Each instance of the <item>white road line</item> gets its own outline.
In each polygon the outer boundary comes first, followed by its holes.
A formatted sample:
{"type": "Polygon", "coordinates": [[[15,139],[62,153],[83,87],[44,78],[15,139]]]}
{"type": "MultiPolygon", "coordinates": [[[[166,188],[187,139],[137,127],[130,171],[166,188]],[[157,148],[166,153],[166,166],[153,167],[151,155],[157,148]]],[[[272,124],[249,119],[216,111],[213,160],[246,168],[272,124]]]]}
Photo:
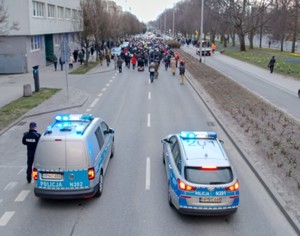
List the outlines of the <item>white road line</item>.
{"type": "Polygon", "coordinates": [[[100,97],[104,94],[102,93],[100,93],[99,92],[98,97],[100,97]]]}
{"type": "Polygon", "coordinates": [[[14,201],[16,202],[20,202],[24,201],[27,196],[30,192],[30,190],[24,190],[20,192],[20,193],[14,201]]]}
{"type": "Polygon", "coordinates": [[[0,199],[0,203],[4,202],[2,201],[4,200],[0,199]]]}
{"type": "Polygon", "coordinates": [[[96,98],[89,107],[92,108],[95,106],[99,99],[100,98],[96,98]]]}
{"type": "Polygon", "coordinates": [[[13,216],[15,213],[14,211],[6,211],[2,216],[0,219],[0,226],[5,226],[13,216]]]}
{"type": "Polygon", "coordinates": [[[151,100],[151,92],[148,92],[148,100],[151,100]]]}
{"type": "Polygon", "coordinates": [[[151,178],[150,171],[150,159],[151,158],[147,157],[146,162],[146,177],[145,186],[145,190],[150,190],[150,176],[151,178]]]}
{"type": "Polygon", "coordinates": [[[112,79],[115,79],[115,76],[113,76],[112,79]]]}
{"type": "Polygon", "coordinates": [[[90,112],[92,110],[90,109],[86,109],[86,112],[90,112]]]}
{"type": "Polygon", "coordinates": [[[114,82],[112,81],[114,80],[109,80],[110,83],[114,82]]]}
{"type": "Polygon", "coordinates": [[[9,183],[5,186],[4,191],[12,190],[17,184],[17,182],[11,182],[9,183]]]}
{"type": "Polygon", "coordinates": [[[103,88],[102,90],[103,92],[107,90],[107,88],[103,88]]]}
{"type": "Polygon", "coordinates": [[[25,172],[25,168],[22,168],[18,173],[17,175],[19,175],[24,172],[25,172]]]}
{"type": "Polygon", "coordinates": [[[111,85],[108,83],[105,85],[108,87],[111,85]]]}
{"type": "Polygon", "coordinates": [[[147,120],[147,127],[151,127],[151,115],[152,114],[148,113],[147,120]]]}

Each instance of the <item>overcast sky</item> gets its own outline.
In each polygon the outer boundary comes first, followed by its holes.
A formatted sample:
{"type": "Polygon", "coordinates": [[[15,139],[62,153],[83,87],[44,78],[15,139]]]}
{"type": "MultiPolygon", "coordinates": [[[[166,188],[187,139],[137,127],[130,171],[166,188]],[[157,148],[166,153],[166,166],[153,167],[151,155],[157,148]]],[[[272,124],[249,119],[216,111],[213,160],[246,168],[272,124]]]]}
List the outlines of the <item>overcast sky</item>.
{"type": "Polygon", "coordinates": [[[176,3],[180,1],[178,0],[112,0],[115,1],[118,5],[122,6],[124,12],[124,9],[131,12],[134,16],[135,14],[139,20],[142,21],[146,23],[149,21],[154,20],[167,8],[172,8],[175,2],[176,3]]]}

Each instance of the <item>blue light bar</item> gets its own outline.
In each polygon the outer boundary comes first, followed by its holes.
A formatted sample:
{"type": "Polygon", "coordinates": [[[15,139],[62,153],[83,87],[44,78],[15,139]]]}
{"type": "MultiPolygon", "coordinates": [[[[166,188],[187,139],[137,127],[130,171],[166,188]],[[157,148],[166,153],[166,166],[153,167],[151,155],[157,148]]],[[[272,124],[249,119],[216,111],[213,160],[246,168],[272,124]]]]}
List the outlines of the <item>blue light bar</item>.
{"type": "Polygon", "coordinates": [[[83,134],[84,128],[83,126],[77,126],[76,129],[76,133],[79,134],[83,134]]]}
{"type": "Polygon", "coordinates": [[[217,138],[217,134],[214,132],[206,132],[190,131],[183,131],[179,133],[179,136],[183,139],[206,139],[204,138],[211,139],[215,139],[217,138]]]}
{"type": "Polygon", "coordinates": [[[55,117],[55,119],[57,122],[70,121],[90,121],[94,119],[93,115],[91,114],[60,114],[55,117]]]}

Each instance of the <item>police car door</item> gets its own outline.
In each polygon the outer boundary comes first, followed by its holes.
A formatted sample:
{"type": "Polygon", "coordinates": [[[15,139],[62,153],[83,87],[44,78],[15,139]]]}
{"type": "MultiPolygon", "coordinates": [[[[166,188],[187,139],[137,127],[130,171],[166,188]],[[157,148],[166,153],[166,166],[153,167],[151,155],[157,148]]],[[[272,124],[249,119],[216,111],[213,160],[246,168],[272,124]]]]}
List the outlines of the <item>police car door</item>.
{"type": "Polygon", "coordinates": [[[167,175],[169,180],[171,180],[171,176],[173,176],[174,175],[172,170],[173,166],[172,168],[172,163],[174,163],[174,161],[172,161],[171,162],[171,157],[174,160],[173,153],[173,151],[175,147],[178,143],[176,138],[177,137],[173,136],[169,139],[170,143],[169,148],[167,149],[165,161],[166,161],[166,169],[167,175]]]}
{"type": "Polygon", "coordinates": [[[109,132],[109,128],[107,124],[106,123],[102,121],[100,125],[101,127],[104,139],[103,152],[104,152],[103,155],[105,155],[104,166],[103,164],[104,172],[106,169],[110,158],[111,152],[111,148],[112,142],[111,137],[111,133],[109,132]]]}

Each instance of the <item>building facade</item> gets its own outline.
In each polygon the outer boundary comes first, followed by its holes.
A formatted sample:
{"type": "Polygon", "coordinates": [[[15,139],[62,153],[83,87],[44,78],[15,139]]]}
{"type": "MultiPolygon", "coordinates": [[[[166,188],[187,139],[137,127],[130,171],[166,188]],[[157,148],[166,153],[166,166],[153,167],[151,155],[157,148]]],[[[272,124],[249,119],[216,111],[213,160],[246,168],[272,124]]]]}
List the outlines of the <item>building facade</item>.
{"type": "Polygon", "coordinates": [[[8,21],[9,25],[13,22],[18,23],[18,30],[12,30],[5,35],[0,37],[0,74],[11,73],[27,73],[32,71],[32,67],[38,65],[41,67],[51,63],[55,54],[59,61],[62,49],[63,41],[67,43],[71,51],[79,47],[78,36],[78,32],[82,31],[80,21],[81,21],[80,0],[4,0],[4,5],[7,9],[8,21]]]}

